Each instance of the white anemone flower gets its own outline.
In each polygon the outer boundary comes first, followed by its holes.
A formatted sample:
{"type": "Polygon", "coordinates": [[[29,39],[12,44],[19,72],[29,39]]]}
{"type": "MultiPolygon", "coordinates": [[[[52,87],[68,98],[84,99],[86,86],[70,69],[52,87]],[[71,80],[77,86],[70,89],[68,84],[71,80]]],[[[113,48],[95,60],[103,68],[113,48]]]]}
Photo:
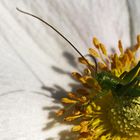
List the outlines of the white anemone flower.
{"type": "Polygon", "coordinates": [[[80,71],[80,66],[76,60],[79,55],[73,50],[69,44],[53,31],[37,20],[31,17],[22,14],[17,11],[16,7],[34,14],[42,18],[54,26],[72,42],[82,54],[87,54],[87,48],[92,47],[92,38],[96,35],[107,47],[110,52],[112,47],[117,51],[116,47],[119,39],[123,40],[122,41],[125,48],[135,43],[135,38],[138,33],[140,33],[140,12],[139,7],[140,1],[138,0],[133,1],[129,0],[110,0],[106,1],[102,0],[44,0],[21,0],[23,1],[15,0],[1,0],[0,3],[0,57],[1,55],[0,64],[0,90],[1,88],[0,97],[0,140],[59,140],[67,140],[74,139],[74,135],[71,135],[69,126],[62,124],[52,112],[57,110],[58,106],[60,106],[59,98],[65,96],[65,92],[70,90],[71,88],[70,84],[74,82],[70,76],[71,71],[80,71]]]}

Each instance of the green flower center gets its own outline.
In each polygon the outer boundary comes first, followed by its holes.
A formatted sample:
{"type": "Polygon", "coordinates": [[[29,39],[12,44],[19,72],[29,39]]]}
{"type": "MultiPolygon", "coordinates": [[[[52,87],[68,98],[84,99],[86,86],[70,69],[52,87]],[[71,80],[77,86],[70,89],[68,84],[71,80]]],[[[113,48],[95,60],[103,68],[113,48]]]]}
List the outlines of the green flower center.
{"type": "Polygon", "coordinates": [[[128,136],[138,136],[140,132],[140,97],[131,98],[129,97],[120,97],[118,98],[114,98],[113,102],[112,102],[108,111],[108,116],[112,126],[116,131],[128,136]]]}

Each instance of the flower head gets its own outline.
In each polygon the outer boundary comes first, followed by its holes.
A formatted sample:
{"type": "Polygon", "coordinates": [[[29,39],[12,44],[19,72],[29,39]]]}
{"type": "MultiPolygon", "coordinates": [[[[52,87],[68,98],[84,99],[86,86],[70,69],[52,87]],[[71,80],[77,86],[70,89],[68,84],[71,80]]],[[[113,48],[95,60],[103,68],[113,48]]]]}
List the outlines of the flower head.
{"type": "Polygon", "coordinates": [[[137,44],[131,49],[127,49],[124,51],[121,41],[118,41],[118,46],[120,54],[115,53],[110,55],[107,54],[106,48],[97,38],[93,38],[93,43],[96,48],[89,48],[89,53],[90,57],[97,59],[97,72],[95,71],[96,65],[90,61],[86,62],[83,58],[79,58],[79,61],[87,66],[86,67],[82,74],[75,72],[72,73],[72,75],[75,79],[81,83],[81,87],[74,92],[69,92],[67,98],[62,98],[62,103],[64,103],[64,108],[56,114],[61,115],[67,112],[67,114],[64,120],[72,123],[74,121],[78,120],[72,128],[73,132],[79,132],[79,140],[95,140],[99,139],[103,140],[107,140],[132,139],[140,139],[140,96],[139,71],[140,67],[138,61],[135,56],[137,51],[140,46],[140,36],[137,37],[137,44]],[[94,70],[89,67],[89,63],[94,69],[94,70]]]}

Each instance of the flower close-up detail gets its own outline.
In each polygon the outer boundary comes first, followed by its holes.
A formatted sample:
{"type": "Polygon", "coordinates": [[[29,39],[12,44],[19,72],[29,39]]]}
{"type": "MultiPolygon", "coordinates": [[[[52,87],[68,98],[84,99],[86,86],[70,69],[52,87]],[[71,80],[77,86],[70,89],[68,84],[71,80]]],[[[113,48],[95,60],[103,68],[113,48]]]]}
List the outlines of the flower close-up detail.
{"type": "Polygon", "coordinates": [[[76,92],[68,92],[68,98],[62,98],[62,103],[64,103],[64,108],[60,110],[57,114],[61,115],[66,112],[67,114],[64,120],[70,122],[79,119],[78,123],[72,127],[72,132],[79,132],[79,140],[96,140],[100,139],[105,140],[136,139],[140,139],[140,81],[139,76],[140,62],[135,57],[137,51],[140,46],[140,35],[137,38],[137,44],[131,49],[126,49],[124,52],[121,41],[118,42],[118,48],[120,52],[119,54],[115,53],[108,56],[105,46],[96,38],[93,38],[94,45],[98,52],[93,48],[89,48],[89,53],[91,57],[99,59],[96,65],[89,62],[88,63],[83,59],[81,58],[78,60],[88,66],[87,67],[82,74],[74,72],[72,73],[73,77],[81,83],[81,87],[76,90],[76,92]],[[93,68],[97,67],[97,72],[93,68]]]}
{"type": "Polygon", "coordinates": [[[0,3],[0,68],[0,140],[73,140],[77,139],[82,140],[136,140],[140,140],[140,99],[139,95],[140,91],[140,73],[139,69],[140,65],[140,48],[140,13],[140,0],[110,0],[106,1],[102,0],[1,0],[0,3]],[[43,23],[36,19],[20,12],[17,9],[30,13],[44,20],[62,34],[64,38],[43,23]]]}

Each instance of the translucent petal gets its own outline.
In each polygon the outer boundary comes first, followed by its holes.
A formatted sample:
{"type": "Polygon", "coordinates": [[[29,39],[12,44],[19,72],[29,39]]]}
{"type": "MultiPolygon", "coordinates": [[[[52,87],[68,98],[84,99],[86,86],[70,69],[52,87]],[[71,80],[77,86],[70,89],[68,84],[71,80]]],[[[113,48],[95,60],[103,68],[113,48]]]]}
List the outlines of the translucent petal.
{"type": "MultiPolygon", "coordinates": [[[[104,43],[109,47],[116,46],[118,39],[122,39],[123,45],[129,45],[130,43],[128,10],[126,1],[119,0],[105,2],[102,0],[97,1],[95,0],[76,0],[78,1],[72,0],[67,1],[65,0],[42,0],[26,0],[22,1],[14,0],[11,1],[7,0],[0,0],[0,15],[1,19],[0,26],[0,41],[1,45],[0,50],[0,86],[1,90],[0,103],[0,139],[21,140],[39,140],[53,138],[58,140],[58,132],[60,137],[67,139],[69,136],[69,132],[66,126],[57,124],[54,120],[59,121],[52,113],[53,108],[55,111],[59,105],[58,99],[65,94],[65,89],[69,90],[70,86],[67,85],[73,81],[69,76],[69,73],[75,69],[80,70],[75,59],[78,55],[73,51],[67,43],[54,32],[38,21],[17,12],[15,8],[17,6],[22,9],[38,15],[52,24],[59,30],[84,54],[88,53],[87,48],[92,46],[92,37],[95,36],[99,38],[104,43]],[[48,124],[46,131],[42,131],[46,124],[48,124]],[[8,94],[6,91],[14,91],[13,92],[8,94]],[[45,85],[45,90],[41,88],[45,85]],[[15,90],[19,90],[16,93],[15,90]]],[[[72,139],[74,137],[70,135],[72,139]]]]}

